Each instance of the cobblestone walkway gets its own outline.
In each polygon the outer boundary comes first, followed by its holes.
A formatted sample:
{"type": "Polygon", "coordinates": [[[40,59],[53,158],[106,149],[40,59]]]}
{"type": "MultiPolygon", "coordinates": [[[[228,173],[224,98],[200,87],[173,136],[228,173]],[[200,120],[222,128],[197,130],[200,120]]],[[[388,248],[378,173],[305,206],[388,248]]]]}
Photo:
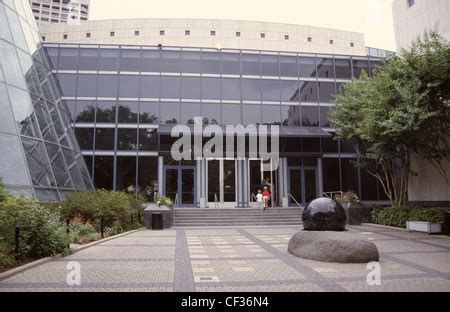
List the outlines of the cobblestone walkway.
{"type": "Polygon", "coordinates": [[[287,244],[290,238],[299,228],[292,227],[189,228],[182,228],[160,231],[141,230],[97,245],[75,253],[67,257],[38,266],[0,282],[0,291],[193,291],[216,291],[220,292],[245,291],[450,291],[450,238],[369,226],[351,226],[350,231],[359,231],[377,245],[381,253],[381,285],[369,286],[366,281],[368,270],[366,264],[348,264],[328,263],[299,259],[287,253],[287,244]],[[81,286],[70,286],[65,282],[69,271],[66,267],[69,261],[78,261],[81,267],[81,286]]]}

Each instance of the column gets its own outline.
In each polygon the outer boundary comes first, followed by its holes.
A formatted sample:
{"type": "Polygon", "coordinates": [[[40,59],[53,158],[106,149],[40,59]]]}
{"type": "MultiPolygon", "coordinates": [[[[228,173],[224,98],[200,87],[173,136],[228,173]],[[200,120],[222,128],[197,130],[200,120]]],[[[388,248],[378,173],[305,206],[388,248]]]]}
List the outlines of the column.
{"type": "Polygon", "coordinates": [[[323,173],[322,158],[318,158],[317,161],[317,176],[318,180],[317,183],[319,195],[319,197],[322,197],[323,195],[323,173]]]}
{"type": "Polygon", "coordinates": [[[162,195],[163,193],[164,174],[163,169],[163,165],[164,161],[163,156],[159,156],[158,159],[158,193],[162,195]]]}

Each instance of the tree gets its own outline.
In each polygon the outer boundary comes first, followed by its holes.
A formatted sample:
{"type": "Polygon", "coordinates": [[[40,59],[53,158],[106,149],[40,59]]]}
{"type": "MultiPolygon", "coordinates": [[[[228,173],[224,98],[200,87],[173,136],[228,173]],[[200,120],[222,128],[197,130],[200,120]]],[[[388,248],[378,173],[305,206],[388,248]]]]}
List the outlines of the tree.
{"type": "Polygon", "coordinates": [[[448,142],[450,130],[450,45],[434,31],[425,32],[422,38],[418,38],[409,49],[403,50],[399,56],[395,56],[378,68],[372,78],[363,73],[360,78],[345,85],[342,94],[336,96],[336,106],[330,111],[330,122],[336,129],[336,137],[354,142],[360,158],[360,165],[379,180],[392,205],[402,205],[406,203],[409,176],[416,173],[411,171],[411,156],[416,154],[431,162],[448,181],[445,170],[441,164],[443,160],[450,159],[450,148],[448,142]]]}

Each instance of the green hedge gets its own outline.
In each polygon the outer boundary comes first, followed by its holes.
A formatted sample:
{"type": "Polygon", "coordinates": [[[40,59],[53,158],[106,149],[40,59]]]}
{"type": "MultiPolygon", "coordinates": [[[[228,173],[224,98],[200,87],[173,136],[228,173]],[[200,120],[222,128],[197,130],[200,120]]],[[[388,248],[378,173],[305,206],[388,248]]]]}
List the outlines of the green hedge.
{"type": "Polygon", "coordinates": [[[401,206],[396,207],[385,207],[387,208],[378,207],[374,208],[371,213],[371,218],[372,222],[377,224],[384,225],[406,228],[406,221],[421,221],[439,223],[443,223],[443,213],[447,211],[449,208],[441,207],[423,208],[419,207],[401,206]]]}

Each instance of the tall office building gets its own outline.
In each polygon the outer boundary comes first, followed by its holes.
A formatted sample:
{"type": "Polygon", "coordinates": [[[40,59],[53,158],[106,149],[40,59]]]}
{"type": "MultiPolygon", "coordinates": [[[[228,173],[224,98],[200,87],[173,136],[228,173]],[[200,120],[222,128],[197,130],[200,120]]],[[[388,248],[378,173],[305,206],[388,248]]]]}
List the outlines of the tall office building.
{"type": "Polygon", "coordinates": [[[422,35],[425,30],[437,29],[441,35],[449,41],[450,41],[450,0],[396,0],[392,3],[396,41],[398,52],[402,48],[408,47],[417,36],[422,35]]]}
{"type": "Polygon", "coordinates": [[[32,7],[33,14],[38,24],[67,23],[77,23],[85,21],[89,19],[90,0],[29,0],[32,7]]]}

